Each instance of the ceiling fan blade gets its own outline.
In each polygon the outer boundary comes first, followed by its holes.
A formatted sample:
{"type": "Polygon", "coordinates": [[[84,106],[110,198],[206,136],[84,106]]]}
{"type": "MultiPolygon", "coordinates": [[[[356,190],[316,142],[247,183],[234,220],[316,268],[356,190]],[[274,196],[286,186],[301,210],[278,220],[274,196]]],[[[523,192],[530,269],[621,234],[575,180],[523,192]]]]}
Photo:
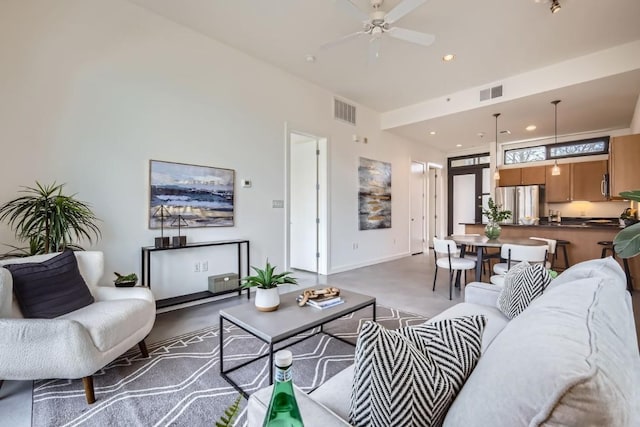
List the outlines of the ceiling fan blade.
{"type": "Polygon", "coordinates": [[[325,43],[319,47],[319,50],[322,50],[330,48],[348,41],[361,35],[366,33],[363,31],[357,31],[359,32],[352,33],[341,37],[332,41],[325,43]]]}
{"type": "Polygon", "coordinates": [[[430,46],[436,40],[434,35],[396,27],[392,27],[394,28],[389,29],[387,33],[391,36],[405,41],[425,46],[430,46]]]}
{"type": "Polygon", "coordinates": [[[363,11],[358,7],[350,0],[336,0],[336,2],[340,8],[357,20],[364,23],[369,22],[370,18],[368,14],[363,11]]]}
{"type": "Polygon", "coordinates": [[[368,62],[371,63],[375,63],[380,57],[380,41],[381,37],[379,36],[374,36],[369,42],[368,62]]]}
{"type": "Polygon", "coordinates": [[[425,0],[405,0],[400,3],[394,8],[385,15],[385,21],[390,24],[398,20],[415,9],[427,1],[425,0]]]}

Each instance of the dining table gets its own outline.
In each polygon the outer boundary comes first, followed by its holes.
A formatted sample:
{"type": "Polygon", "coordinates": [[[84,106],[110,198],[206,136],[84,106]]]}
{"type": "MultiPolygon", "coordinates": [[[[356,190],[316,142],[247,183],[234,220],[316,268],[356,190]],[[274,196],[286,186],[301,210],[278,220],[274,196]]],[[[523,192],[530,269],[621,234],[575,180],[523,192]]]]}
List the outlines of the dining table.
{"type": "MultiPolygon", "coordinates": [[[[476,272],[475,281],[480,282],[482,274],[482,268],[483,258],[485,254],[484,248],[500,248],[505,244],[512,244],[528,246],[540,246],[548,244],[543,241],[525,238],[504,237],[500,237],[496,239],[490,239],[486,236],[474,235],[452,235],[447,237],[448,240],[453,240],[456,244],[460,246],[460,257],[464,257],[467,252],[467,247],[475,247],[477,255],[476,272]]],[[[456,280],[455,285],[459,288],[461,272],[459,270],[456,275],[456,280]]]]}

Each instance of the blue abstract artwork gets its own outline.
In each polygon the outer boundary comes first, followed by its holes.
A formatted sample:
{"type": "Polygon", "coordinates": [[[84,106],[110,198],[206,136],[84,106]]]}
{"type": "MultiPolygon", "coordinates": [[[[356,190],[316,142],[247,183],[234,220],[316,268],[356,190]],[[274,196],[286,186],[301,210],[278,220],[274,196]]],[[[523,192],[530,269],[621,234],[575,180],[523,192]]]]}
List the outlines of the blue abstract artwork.
{"type": "Polygon", "coordinates": [[[234,226],[234,190],[235,170],[154,160],[150,160],[150,184],[149,227],[153,229],[161,227],[161,221],[164,228],[195,227],[234,226]]]}

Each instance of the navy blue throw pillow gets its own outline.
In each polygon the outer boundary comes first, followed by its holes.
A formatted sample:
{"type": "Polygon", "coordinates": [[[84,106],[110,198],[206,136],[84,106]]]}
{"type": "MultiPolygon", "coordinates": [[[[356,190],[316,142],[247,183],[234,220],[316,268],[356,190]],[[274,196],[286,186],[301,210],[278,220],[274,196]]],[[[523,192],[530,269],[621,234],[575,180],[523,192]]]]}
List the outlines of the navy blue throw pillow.
{"type": "Polygon", "coordinates": [[[72,250],[68,250],[41,263],[24,263],[10,264],[3,266],[10,271],[13,279],[13,290],[22,313],[25,318],[54,318],[86,306],[95,301],[79,271],[76,258],[72,250]]]}

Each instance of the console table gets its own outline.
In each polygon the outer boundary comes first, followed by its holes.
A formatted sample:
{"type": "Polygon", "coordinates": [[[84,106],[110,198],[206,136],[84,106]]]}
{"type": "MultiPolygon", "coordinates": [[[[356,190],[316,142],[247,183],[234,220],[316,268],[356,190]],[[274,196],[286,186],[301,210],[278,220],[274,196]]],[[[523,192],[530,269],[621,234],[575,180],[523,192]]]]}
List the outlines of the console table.
{"type": "MultiPolygon", "coordinates": [[[[249,240],[240,239],[236,240],[216,241],[189,243],[183,246],[160,247],[150,246],[141,248],[141,285],[151,287],[151,253],[161,251],[168,251],[206,247],[232,245],[237,247],[237,268],[238,278],[243,277],[242,272],[242,248],[245,247],[244,256],[246,260],[245,276],[250,276],[250,247],[249,240]]],[[[193,301],[214,296],[236,292],[241,295],[242,289],[232,289],[213,293],[207,290],[200,292],[159,300],[156,301],[156,307],[161,308],[169,306],[193,301]]],[[[250,292],[247,287],[247,298],[250,299],[250,292]]]]}

